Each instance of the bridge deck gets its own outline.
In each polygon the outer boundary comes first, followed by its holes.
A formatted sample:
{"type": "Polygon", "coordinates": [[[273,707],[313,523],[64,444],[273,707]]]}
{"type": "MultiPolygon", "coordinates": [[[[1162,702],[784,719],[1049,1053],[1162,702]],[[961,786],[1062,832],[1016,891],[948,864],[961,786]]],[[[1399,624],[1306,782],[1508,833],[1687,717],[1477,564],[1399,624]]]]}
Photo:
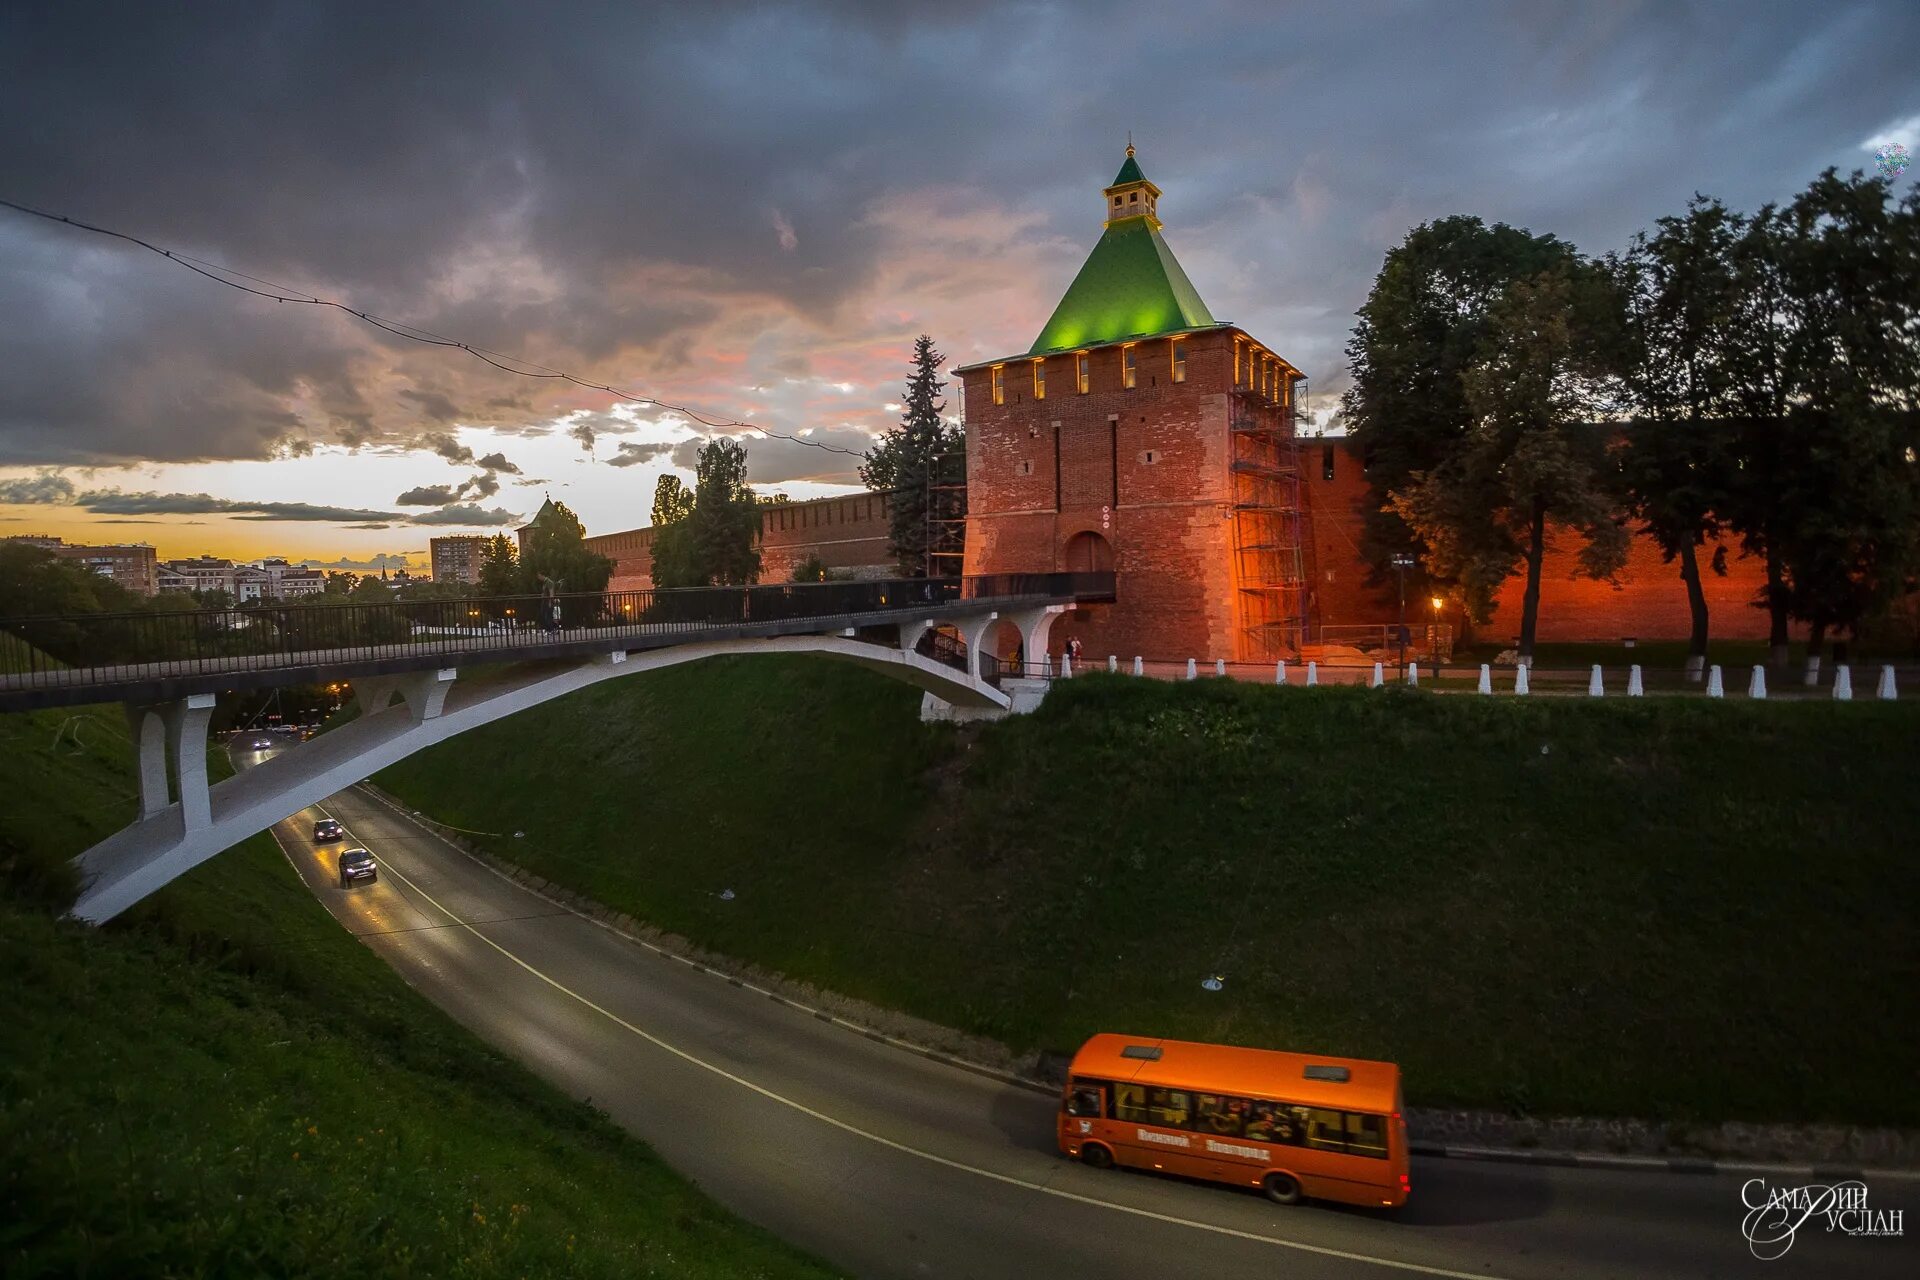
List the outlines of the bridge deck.
{"type": "Polygon", "coordinates": [[[888,626],[919,618],[938,620],[995,611],[1112,600],[1113,574],[1019,575],[977,579],[701,589],[519,599],[512,602],[434,601],[49,618],[0,621],[0,712],[105,701],[160,702],[194,694],[315,683],[462,665],[510,663],[648,650],[696,641],[751,639],[888,626]],[[67,665],[47,660],[46,651],[87,650],[89,638],[120,660],[67,665]],[[544,629],[528,621],[557,605],[562,616],[593,617],[592,623],[544,629]],[[348,643],[299,643],[298,636],[344,638],[348,643]],[[477,603],[501,617],[475,622],[477,603]],[[16,655],[3,652],[9,640],[21,648],[16,655]]]}

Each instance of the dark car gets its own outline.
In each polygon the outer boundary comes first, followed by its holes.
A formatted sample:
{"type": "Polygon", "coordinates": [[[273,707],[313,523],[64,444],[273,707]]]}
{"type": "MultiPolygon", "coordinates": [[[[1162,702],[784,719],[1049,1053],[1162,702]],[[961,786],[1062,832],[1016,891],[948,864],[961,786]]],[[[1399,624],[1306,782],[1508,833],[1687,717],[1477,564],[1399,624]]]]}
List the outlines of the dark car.
{"type": "Polygon", "coordinates": [[[340,854],[339,865],[340,885],[344,889],[359,881],[373,882],[377,880],[377,870],[371,853],[363,848],[351,848],[340,854]]]}
{"type": "Polygon", "coordinates": [[[335,819],[325,818],[316,822],[313,834],[313,838],[316,843],[328,843],[344,839],[345,832],[341,823],[335,819]]]}

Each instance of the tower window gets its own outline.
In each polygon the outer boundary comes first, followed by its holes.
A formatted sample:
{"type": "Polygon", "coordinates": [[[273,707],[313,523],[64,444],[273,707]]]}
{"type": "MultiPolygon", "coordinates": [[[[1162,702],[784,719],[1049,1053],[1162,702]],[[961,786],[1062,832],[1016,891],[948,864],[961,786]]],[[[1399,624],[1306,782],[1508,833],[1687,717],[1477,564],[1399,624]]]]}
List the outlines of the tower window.
{"type": "Polygon", "coordinates": [[[1236,340],[1234,346],[1234,365],[1233,374],[1235,387],[1241,386],[1242,378],[1242,365],[1243,351],[1241,342],[1236,340]]]}
{"type": "Polygon", "coordinates": [[[1129,197],[1129,203],[1138,203],[1139,199],[1139,192],[1134,192],[1129,197]]]}
{"type": "Polygon", "coordinates": [[[1075,356],[1076,369],[1077,390],[1079,394],[1087,394],[1090,389],[1090,356],[1086,353],[1080,353],[1075,356]]]}
{"type": "Polygon", "coordinates": [[[996,365],[991,370],[992,403],[996,405],[1003,405],[1005,401],[1004,366],[996,365]]]}
{"type": "Polygon", "coordinates": [[[1184,383],[1186,376],[1186,343],[1180,339],[1175,339],[1170,342],[1171,352],[1171,380],[1175,383],[1184,383]]]}
{"type": "Polygon", "coordinates": [[[1044,400],[1046,393],[1045,360],[1041,359],[1033,362],[1034,394],[1036,400],[1044,400]]]}
{"type": "Polygon", "coordinates": [[[1136,350],[1133,346],[1129,345],[1123,348],[1123,385],[1125,389],[1135,389],[1137,378],[1136,350]]]}

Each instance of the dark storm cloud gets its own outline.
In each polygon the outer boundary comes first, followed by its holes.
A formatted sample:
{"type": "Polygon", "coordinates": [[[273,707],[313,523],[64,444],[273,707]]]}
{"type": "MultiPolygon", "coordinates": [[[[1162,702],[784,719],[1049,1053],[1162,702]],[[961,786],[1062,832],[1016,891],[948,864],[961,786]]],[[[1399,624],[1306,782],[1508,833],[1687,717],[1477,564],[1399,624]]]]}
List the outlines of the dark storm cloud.
{"type": "MultiPolygon", "coordinates": [[[[1181,259],[1217,315],[1251,326],[1332,391],[1344,362],[1339,351],[1382,252],[1416,222],[1462,210],[1550,231],[1603,251],[1702,187],[1743,206],[1789,194],[1826,164],[1864,164],[1857,141],[1920,111],[1913,66],[1920,12],[1909,0],[1849,3],[1395,5],[1276,10],[1263,0],[1235,4],[643,5],[582,10],[481,1],[454,5],[10,5],[0,16],[0,188],[8,197],[88,218],[472,343],[663,394],[693,384],[729,414],[747,394],[699,362],[722,339],[743,351],[779,316],[827,340],[870,340],[951,296],[959,283],[1032,292],[1000,312],[955,305],[943,346],[958,355],[998,355],[1025,345],[1099,229],[1094,203],[1132,126],[1181,259]],[[921,240],[951,199],[896,224],[874,213],[903,194],[939,189],[980,198],[983,216],[1030,214],[1014,245],[1051,273],[921,240]]],[[[408,442],[425,426],[480,425],[532,431],[584,402],[485,366],[462,349],[415,344],[332,311],[247,297],[136,250],[0,211],[0,465],[272,457],[326,443],[408,442]]]]}
{"type": "MultiPolygon", "coordinates": [[[[874,442],[874,437],[856,428],[817,430],[804,437],[815,444],[779,438],[747,436],[735,437],[746,447],[749,482],[756,485],[773,485],[795,481],[848,484],[860,484],[858,469],[864,453],[874,442]],[[839,450],[854,450],[851,454],[839,450]]],[[[672,445],[671,460],[675,466],[691,471],[697,466],[699,449],[707,442],[704,438],[694,438],[672,445]]]]}
{"type": "MultiPolygon", "coordinates": [[[[470,525],[489,526],[511,524],[520,517],[502,508],[485,509],[471,503],[441,504],[441,510],[422,513],[401,513],[304,503],[219,498],[205,493],[194,494],[97,490],[77,491],[64,477],[41,476],[25,482],[10,482],[0,489],[0,500],[54,506],[72,506],[96,515],[133,516],[192,514],[217,514],[244,521],[283,521],[339,523],[362,528],[394,522],[418,525],[470,525]],[[59,482],[51,485],[40,483],[51,479],[59,482]]],[[[484,473],[474,479],[498,485],[484,473]]],[[[460,488],[471,492],[474,481],[460,488]]]]}
{"type": "Polygon", "coordinates": [[[394,499],[395,505],[404,506],[446,506],[458,500],[458,495],[454,486],[446,485],[421,486],[403,492],[394,499]]]}
{"type": "Polygon", "coordinates": [[[43,472],[30,477],[7,479],[0,479],[0,503],[19,504],[52,504],[72,501],[76,486],[67,477],[51,472],[43,472]]]}
{"type": "Polygon", "coordinates": [[[475,459],[471,448],[462,444],[451,434],[444,432],[429,432],[419,437],[415,443],[417,447],[432,451],[450,462],[458,464],[472,464],[475,459]]]}
{"type": "Polygon", "coordinates": [[[406,521],[414,525],[455,526],[499,526],[512,524],[522,518],[514,513],[501,508],[482,508],[475,504],[464,504],[444,508],[432,512],[406,516],[406,521]]]}
{"type": "Polygon", "coordinates": [[[390,517],[390,513],[360,509],[293,502],[271,502],[218,498],[204,493],[192,494],[92,490],[73,495],[72,503],[93,514],[141,515],[164,514],[228,514],[240,519],[339,522],[376,520],[390,517]]]}
{"type": "Polygon", "coordinates": [[[625,467],[642,464],[672,452],[676,446],[670,442],[646,442],[620,441],[617,446],[615,455],[607,459],[608,465],[616,467],[625,467]]]}
{"type": "Polygon", "coordinates": [[[488,471],[518,476],[523,474],[522,469],[510,461],[499,451],[477,458],[476,465],[488,471]]]}

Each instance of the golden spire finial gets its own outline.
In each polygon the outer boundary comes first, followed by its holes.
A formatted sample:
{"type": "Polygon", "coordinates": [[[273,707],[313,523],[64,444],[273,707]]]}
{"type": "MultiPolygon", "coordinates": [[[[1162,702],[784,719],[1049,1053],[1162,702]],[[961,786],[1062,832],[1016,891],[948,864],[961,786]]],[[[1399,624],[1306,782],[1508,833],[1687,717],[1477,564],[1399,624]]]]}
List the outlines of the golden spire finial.
{"type": "Polygon", "coordinates": [[[1127,142],[1126,153],[1128,157],[1133,157],[1135,153],[1135,149],[1133,143],[1130,129],[1127,136],[1127,142]]]}

